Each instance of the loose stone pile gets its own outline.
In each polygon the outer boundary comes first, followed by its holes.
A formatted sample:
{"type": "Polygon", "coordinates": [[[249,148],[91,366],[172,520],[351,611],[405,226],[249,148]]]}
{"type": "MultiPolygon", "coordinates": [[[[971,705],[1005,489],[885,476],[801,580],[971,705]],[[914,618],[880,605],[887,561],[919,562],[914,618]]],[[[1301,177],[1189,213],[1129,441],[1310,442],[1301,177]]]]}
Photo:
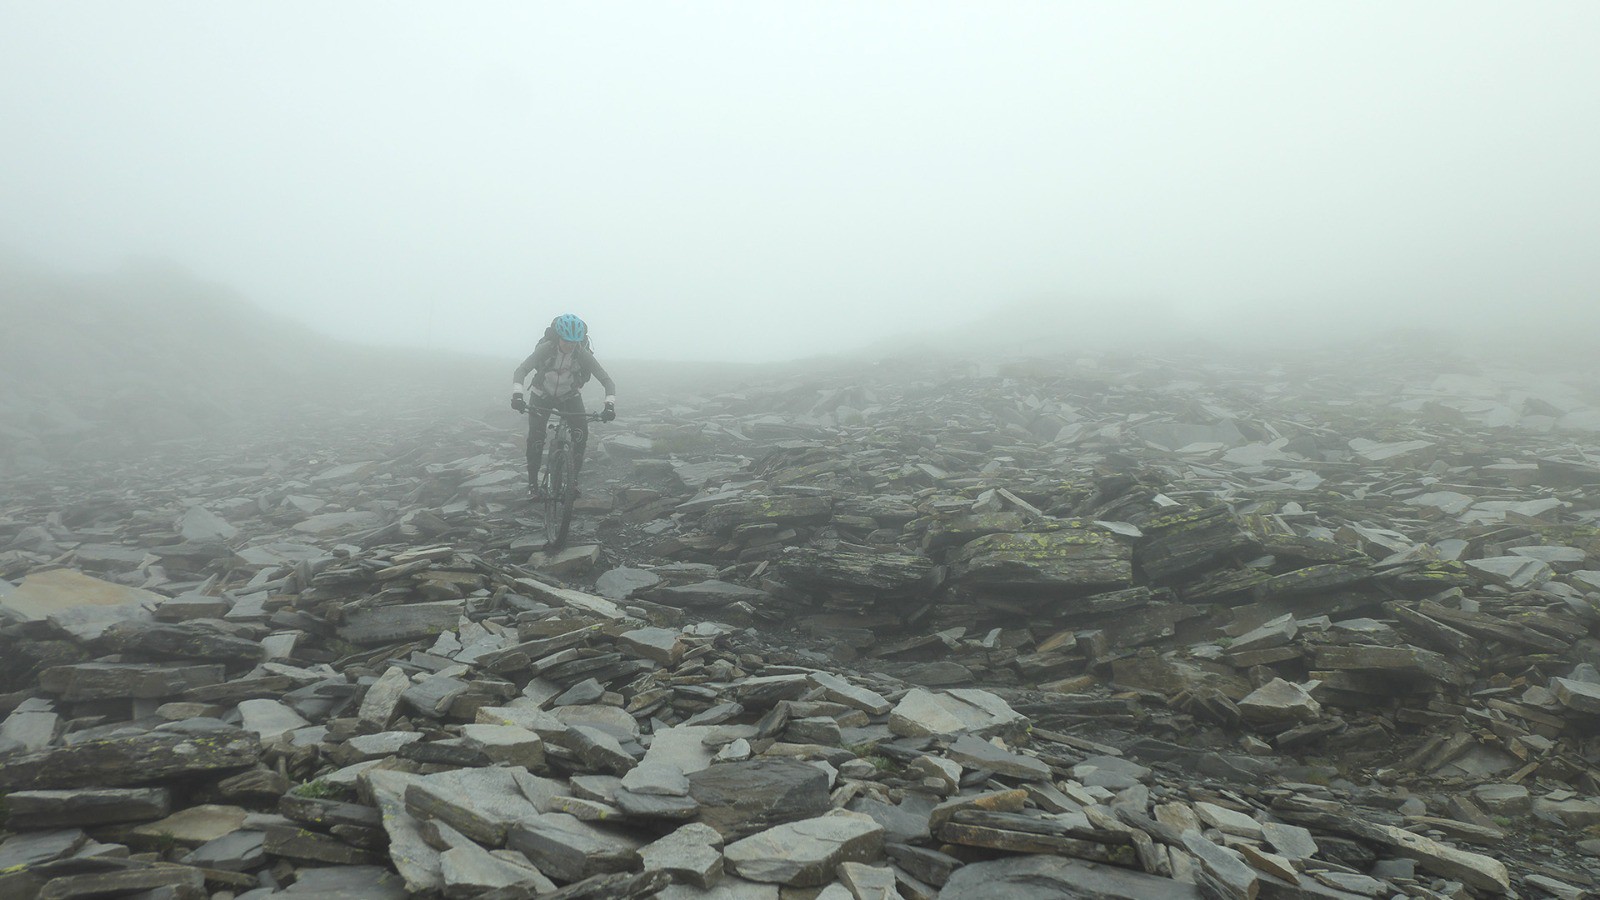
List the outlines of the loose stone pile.
{"type": "Polygon", "coordinates": [[[1107,360],[1031,365],[997,375],[914,369],[846,371],[704,397],[677,397],[594,436],[576,547],[541,552],[536,514],[522,503],[518,423],[320,423],[317,444],[288,436],[228,450],[193,447],[88,474],[16,479],[0,527],[0,741],[0,896],[39,897],[1199,897],[1583,896],[1596,882],[1600,813],[1600,530],[1600,439],[1589,389],[1396,367],[1347,375],[1107,360]]]}

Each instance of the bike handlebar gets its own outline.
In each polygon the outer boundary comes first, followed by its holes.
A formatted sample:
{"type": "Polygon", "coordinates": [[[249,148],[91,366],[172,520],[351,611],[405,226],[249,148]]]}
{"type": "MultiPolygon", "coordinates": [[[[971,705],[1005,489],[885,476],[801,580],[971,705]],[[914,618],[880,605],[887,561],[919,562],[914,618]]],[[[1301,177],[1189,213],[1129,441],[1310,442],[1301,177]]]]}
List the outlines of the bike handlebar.
{"type": "Polygon", "coordinates": [[[551,408],[536,407],[529,405],[526,410],[526,414],[542,413],[559,415],[572,418],[586,418],[591,421],[603,421],[603,413],[593,412],[571,412],[558,410],[551,408]]]}

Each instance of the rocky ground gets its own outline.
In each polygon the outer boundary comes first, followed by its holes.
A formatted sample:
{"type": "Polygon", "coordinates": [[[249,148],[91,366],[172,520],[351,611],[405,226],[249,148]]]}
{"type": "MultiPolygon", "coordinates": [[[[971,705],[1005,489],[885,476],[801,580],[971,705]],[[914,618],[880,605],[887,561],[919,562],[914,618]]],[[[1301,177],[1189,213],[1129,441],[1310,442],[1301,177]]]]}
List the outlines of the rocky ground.
{"type": "Polygon", "coordinates": [[[521,501],[521,422],[507,409],[332,414],[321,408],[224,443],[197,438],[118,460],[20,468],[6,478],[0,510],[0,897],[830,897],[1588,897],[1600,878],[1600,396],[1593,382],[1373,356],[1365,360],[1304,358],[1288,363],[1111,357],[983,367],[934,362],[857,367],[635,403],[594,433],[574,547],[541,553],[538,513],[521,501]]]}

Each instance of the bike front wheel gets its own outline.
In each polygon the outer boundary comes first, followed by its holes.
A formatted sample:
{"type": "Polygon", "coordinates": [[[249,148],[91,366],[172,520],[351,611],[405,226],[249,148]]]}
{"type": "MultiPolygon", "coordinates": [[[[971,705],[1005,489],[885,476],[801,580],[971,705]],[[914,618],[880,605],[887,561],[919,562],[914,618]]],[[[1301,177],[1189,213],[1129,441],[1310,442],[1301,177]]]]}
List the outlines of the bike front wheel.
{"type": "Polygon", "coordinates": [[[563,509],[567,507],[565,500],[567,475],[566,466],[567,453],[564,448],[554,448],[547,460],[546,481],[543,504],[543,535],[548,549],[556,549],[565,539],[566,527],[563,523],[563,509]]]}
{"type": "Polygon", "coordinates": [[[576,461],[569,447],[562,447],[555,450],[549,461],[549,488],[545,501],[544,532],[548,550],[558,550],[564,547],[569,535],[577,491],[576,486],[576,461]]]}

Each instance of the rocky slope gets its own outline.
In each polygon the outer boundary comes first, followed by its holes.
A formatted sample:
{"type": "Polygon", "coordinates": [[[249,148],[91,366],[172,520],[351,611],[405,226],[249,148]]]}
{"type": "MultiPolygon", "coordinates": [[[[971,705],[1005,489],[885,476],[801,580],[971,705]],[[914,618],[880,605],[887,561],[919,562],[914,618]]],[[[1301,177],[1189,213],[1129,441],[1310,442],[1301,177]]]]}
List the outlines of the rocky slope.
{"type": "Polygon", "coordinates": [[[464,402],[471,415],[317,413],[226,445],[197,442],[87,470],[12,475],[0,524],[1,791],[6,792],[0,887],[5,896],[330,897],[1320,897],[1585,896],[1600,875],[1591,828],[1600,823],[1600,455],[1593,383],[1506,371],[1442,369],[1378,357],[1246,365],[1179,357],[1038,360],[996,373],[929,360],[705,386],[596,428],[575,547],[542,553],[537,514],[520,501],[520,419],[464,402]]]}

